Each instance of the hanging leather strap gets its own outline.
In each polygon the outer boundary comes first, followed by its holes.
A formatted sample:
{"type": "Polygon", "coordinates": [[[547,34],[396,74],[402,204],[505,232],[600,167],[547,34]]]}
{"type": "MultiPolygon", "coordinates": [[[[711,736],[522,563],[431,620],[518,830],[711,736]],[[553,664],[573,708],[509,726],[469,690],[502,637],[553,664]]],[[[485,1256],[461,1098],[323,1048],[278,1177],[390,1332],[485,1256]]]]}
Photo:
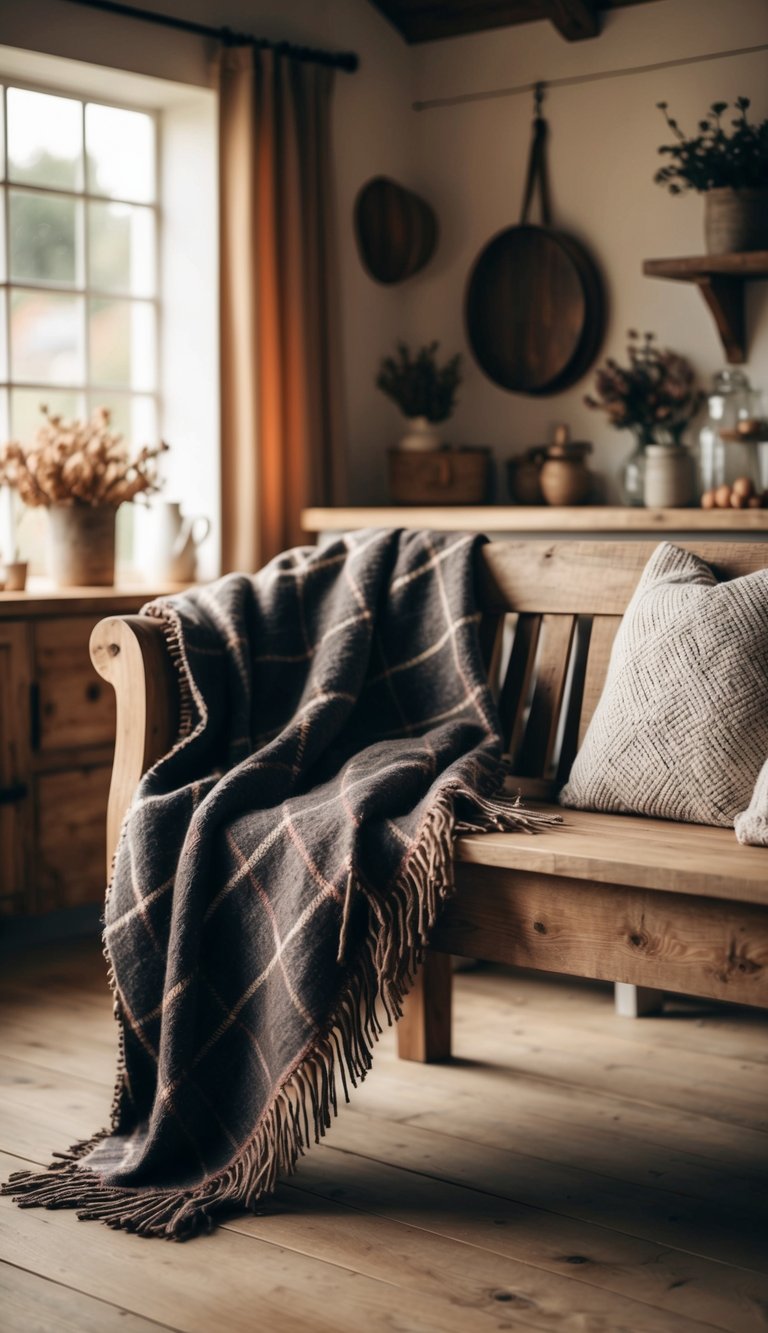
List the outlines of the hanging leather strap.
{"type": "Polygon", "coordinates": [[[533,134],[526,179],[521,215],[521,224],[527,224],[537,182],[538,186],[542,226],[551,225],[551,211],[546,159],[547,122],[538,114],[533,120],[533,134]]]}

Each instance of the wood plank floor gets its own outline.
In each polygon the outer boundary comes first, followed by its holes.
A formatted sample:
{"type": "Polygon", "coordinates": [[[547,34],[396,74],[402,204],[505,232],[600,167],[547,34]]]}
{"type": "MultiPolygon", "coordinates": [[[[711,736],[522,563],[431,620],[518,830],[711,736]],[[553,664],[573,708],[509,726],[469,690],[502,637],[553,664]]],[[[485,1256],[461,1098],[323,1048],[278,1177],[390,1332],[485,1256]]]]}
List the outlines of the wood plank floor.
{"type": "MultiPolygon", "coordinates": [[[[746,1333],[768,1330],[768,1015],[696,1002],[675,1001],[663,1016],[633,1021],[613,1017],[611,987],[526,976],[486,967],[457,977],[455,1061],[430,1068],[396,1062],[391,1032],[381,1042],[372,1074],[329,1134],[259,1214],[230,1221],[213,1235],[179,1246],[144,1240],[57,1212],[19,1209],[7,1199],[0,1201],[0,1328],[3,1333],[142,1333],[169,1328],[184,1333],[360,1333],[469,1333],[520,1328],[580,1333],[686,1333],[711,1328],[746,1333]]],[[[105,1123],[111,1095],[115,1033],[98,944],[77,941],[5,962],[0,983],[0,1168],[3,1176],[27,1163],[38,1163],[105,1123]]]]}

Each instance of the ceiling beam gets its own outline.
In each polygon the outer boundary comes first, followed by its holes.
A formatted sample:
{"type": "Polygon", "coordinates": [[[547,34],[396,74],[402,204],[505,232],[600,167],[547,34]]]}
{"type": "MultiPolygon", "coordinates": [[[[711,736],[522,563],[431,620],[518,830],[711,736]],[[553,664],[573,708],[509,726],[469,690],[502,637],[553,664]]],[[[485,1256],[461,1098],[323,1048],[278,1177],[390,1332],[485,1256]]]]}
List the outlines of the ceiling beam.
{"type": "Polygon", "coordinates": [[[568,41],[577,41],[595,37],[599,34],[600,27],[595,0],[548,0],[547,6],[550,20],[559,33],[568,41]]]}

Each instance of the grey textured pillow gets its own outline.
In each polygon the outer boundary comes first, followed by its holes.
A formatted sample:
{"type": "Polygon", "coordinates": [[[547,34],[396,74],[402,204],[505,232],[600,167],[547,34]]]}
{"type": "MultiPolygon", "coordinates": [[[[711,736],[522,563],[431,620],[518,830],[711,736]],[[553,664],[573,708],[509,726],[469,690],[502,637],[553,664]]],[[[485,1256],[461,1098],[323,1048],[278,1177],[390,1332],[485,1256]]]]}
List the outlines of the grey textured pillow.
{"type": "Polygon", "coordinates": [[[562,805],[605,811],[637,813],[683,821],[729,827],[750,802],[755,784],[768,755],[768,569],[719,584],[710,568],[700,558],[666,543],[657,548],[646,567],[617,633],[603,692],[560,798],[562,805]]]}
{"type": "Polygon", "coordinates": [[[761,770],[756,782],[749,807],[736,818],[735,825],[736,835],[740,843],[768,846],[768,758],[761,770]]]}

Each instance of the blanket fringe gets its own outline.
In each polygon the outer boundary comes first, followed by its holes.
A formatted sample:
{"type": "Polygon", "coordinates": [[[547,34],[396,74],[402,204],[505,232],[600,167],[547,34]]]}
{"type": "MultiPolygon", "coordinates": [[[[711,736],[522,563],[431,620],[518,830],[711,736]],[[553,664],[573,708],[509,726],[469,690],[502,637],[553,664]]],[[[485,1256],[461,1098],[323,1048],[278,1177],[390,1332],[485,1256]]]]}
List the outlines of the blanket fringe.
{"type": "Polygon", "coordinates": [[[310,1142],[320,1142],[337,1114],[339,1081],[345,1102],[370,1069],[374,1046],[383,1029],[375,1009],[379,1000],[390,1025],[398,1019],[442,903],[453,893],[453,839],[458,832],[504,830],[532,832],[560,821],[558,817],[524,809],[517,798],[487,797],[462,785],[445,784],[426,817],[395,885],[382,897],[356,879],[353,890],[365,898],[369,908],[368,934],[348,975],[328,1031],[313,1041],[312,1046],[285,1080],[254,1134],[227,1167],[195,1189],[141,1189],[111,1186],[81,1160],[117,1127],[118,1098],[113,1107],[112,1128],[74,1145],[44,1172],[17,1171],[1,1189],[23,1207],[76,1208],[79,1219],[100,1221],[113,1228],[180,1241],[213,1227],[215,1214],[236,1209],[255,1211],[262,1200],[274,1191],[279,1176],[291,1173],[310,1142]],[[471,816],[457,819],[453,806],[458,796],[471,808],[471,816]]]}

